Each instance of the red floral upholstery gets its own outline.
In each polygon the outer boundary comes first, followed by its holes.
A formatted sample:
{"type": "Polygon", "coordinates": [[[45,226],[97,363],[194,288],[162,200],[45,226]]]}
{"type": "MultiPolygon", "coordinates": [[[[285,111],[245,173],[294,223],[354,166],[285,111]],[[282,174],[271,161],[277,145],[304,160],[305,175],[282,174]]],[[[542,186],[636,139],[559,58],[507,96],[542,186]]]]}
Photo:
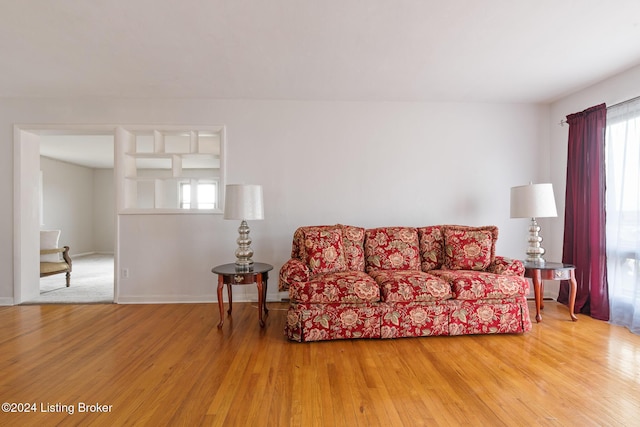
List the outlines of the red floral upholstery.
{"type": "Polygon", "coordinates": [[[425,227],[417,228],[419,239],[419,249],[421,261],[421,267],[423,271],[427,271],[441,268],[444,261],[444,239],[441,226],[429,226],[425,227]]]}
{"type": "Polygon", "coordinates": [[[381,338],[393,338],[440,335],[449,335],[449,309],[447,305],[431,303],[401,302],[396,302],[392,303],[381,303],[381,338]]]}
{"type": "Polygon", "coordinates": [[[388,338],[421,336],[502,333],[522,333],[532,329],[526,298],[529,292],[529,282],[524,277],[524,266],[521,261],[495,256],[495,246],[498,234],[497,226],[473,227],[447,225],[416,228],[406,227],[387,227],[366,230],[355,226],[331,225],[298,228],[294,234],[291,258],[280,269],[279,290],[288,290],[291,300],[284,332],[291,341],[310,341],[359,338],[388,338]]]}
{"type": "Polygon", "coordinates": [[[338,227],[334,225],[322,225],[318,226],[310,226],[300,227],[296,229],[294,233],[292,245],[291,258],[298,259],[302,260],[304,256],[303,247],[304,249],[304,238],[307,231],[311,232],[337,229],[338,227]]]}
{"type": "MultiPolygon", "coordinates": [[[[279,276],[279,291],[287,291],[291,283],[295,281],[307,281],[315,274],[320,274],[324,272],[322,267],[318,270],[312,271],[307,261],[307,254],[305,251],[305,235],[315,236],[321,233],[329,233],[338,232],[342,233],[342,250],[345,266],[341,271],[364,271],[364,228],[345,225],[322,225],[318,226],[310,226],[300,227],[295,230],[292,243],[291,258],[282,266],[279,276]]],[[[325,267],[327,271],[333,269],[325,267]]]]}
{"type": "Polygon", "coordinates": [[[487,270],[492,273],[506,275],[523,276],[525,271],[523,262],[519,260],[516,260],[500,256],[495,256],[494,262],[491,264],[487,270]]]}
{"type": "Polygon", "coordinates": [[[516,301],[487,300],[481,301],[466,301],[450,300],[451,308],[451,313],[449,321],[449,335],[477,334],[506,333],[522,333],[531,330],[531,323],[525,298],[521,298],[516,301]]]}
{"type": "Polygon", "coordinates": [[[369,272],[376,270],[420,270],[420,265],[418,235],[416,228],[402,227],[387,227],[383,228],[371,229],[365,231],[365,247],[366,271],[369,272]]]}
{"type": "Polygon", "coordinates": [[[493,261],[495,256],[495,243],[498,234],[497,227],[492,226],[480,227],[452,226],[445,226],[444,231],[445,252],[444,261],[444,265],[446,269],[459,270],[477,270],[482,271],[486,270],[493,261]]]}
{"type": "Polygon", "coordinates": [[[298,259],[291,258],[281,268],[279,274],[279,285],[278,287],[280,292],[287,291],[292,283],[299,282],[307,282],[310,278],[311,272],[307,265],[298,259]]]}
{"type": "Polygon", "coordinates": [[[301,252],[303,256],[301,260],[308,265],[312,274],[317,274],[344,271],[347,269],[344,255],[344,248],[342,236],[342,230],[339,228],[328,228],[320,230],[307,230],[304,234],[303,246],[301,252]]]}
{"type": "Polygon", "coordinates": [[[339,225],[342,231],[345,251],[345,258],[348,270],[355,271],[365,271],[364,243],[365,235],[365,228],[345,225],[339,225]]]}
{"type": "Polygon", "coordinates": [[[355,303],[376,302],[380,300],[380,290],[378,286],[371,276],[363,272],[355,271],[343,272],[329,273],[316,276],[308,282],[292,282],[289,288],[289,296],[292,302],[315,303],[355,303]]]}
{"type": "Polygon", "coordinates": [[[377,270],[370,273],[370,274],[380,287],[383,301],[391,302],[406,301],[421,301],[419,302],[445,300],[452,297],[451,287],[446,281],[442,279],[421,271],[403,270],[377,270]]]}
{"type": "Polygon", "coordinates": [[[287,315],[287,321],[285,327],[285,334],[290,340],[304,342],[326,340],[361,338],[380,338],[380,311],[377,304],[303,304],[295,303],[290,306],[287,315]]]}
{"type": "Polygon", "coordinates": [[[527,279],[521,276],[505,275],[483,272],[464,270],[435,270],[430,273],[437,276],[450,283],[453,290],[453,298],[460,300],[474,300],[489,299],[512,298],[519,296],[526,297],[529,293],[529,283],[527,279]]]}

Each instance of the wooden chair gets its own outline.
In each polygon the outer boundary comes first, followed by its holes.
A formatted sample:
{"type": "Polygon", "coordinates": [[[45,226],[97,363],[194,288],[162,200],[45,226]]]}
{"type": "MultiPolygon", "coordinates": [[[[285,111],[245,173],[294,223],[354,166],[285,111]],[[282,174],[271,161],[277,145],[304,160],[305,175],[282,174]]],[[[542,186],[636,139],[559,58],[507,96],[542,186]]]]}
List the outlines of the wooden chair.
{"type": "Polygon", "coordinates": [[[58,247],[58,241],[60,234],[60,230],[42,230],[40,233],[40,277],[64,273],[66,274],[66,286],[70,287],[70,279],[72,268],[72,261],[69,255],[69,246],[58,247]]]}
{"type": "Polygon", "coordinates": [[[50,249],[40,249],[40,255],[55,254],[62,254],[62,259],[57,262],[40,262],[40,277],[48,276],[62,273],[66,273],[66,286],[70,287],[70,279],[72,268],[72,261],[69,255],[69,246],[63,246],[65,247],[50,249]]]}

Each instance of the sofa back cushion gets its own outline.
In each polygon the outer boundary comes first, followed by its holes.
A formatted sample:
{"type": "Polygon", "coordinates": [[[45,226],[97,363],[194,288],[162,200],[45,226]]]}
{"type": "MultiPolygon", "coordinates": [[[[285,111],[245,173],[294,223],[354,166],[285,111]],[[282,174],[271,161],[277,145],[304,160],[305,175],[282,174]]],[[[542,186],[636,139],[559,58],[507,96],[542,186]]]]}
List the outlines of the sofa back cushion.
{"type": "MultiPolygon", "coordinates": [[[[305,241],[308,233],[315,240],[320,232],[331,232],[336,231],[340,233],[342,241],[342,252],[345,265],[345,269],[340,271],[364,271],[364,228],[345,225],[321,225],[319,226],[309,226],[299,227],[294,233],[291,254],[291,258],[300,260],[308,265],[309,254],[305,249],[306,245],[305,241]]],[[[317,274],[321,271],[313,271],[317,274]]],[[[338,244],[336,250],[340,249],[338,244]]],[[[322,268],[319,270],[326,270],[322,268]]]]}
{"type": "Polygon", "coordinates": [[[440,269],[444,262],[444,239],[442,230],[443,226],[429,226],[425,227],[417,228],[419,240],[419,247],[422,271],[426,271],[440,269]]]}
{"type": "Polygon", "coordinates": [[[366,272],[378,270],[420,270],[419,244],[417,229],[409,227],[382,227],[384,228],[369,229],[365,231],[365,248],[366,272]]]}
{"type": "Polygon", "coordinates": [[[498,228],[494,226],[473,227],[448,225],[443,227],[444,242],[445,246],[444,257],[444,268],[454,270],[471,270],[482,271],[486,270],[493,261],[495,257],[495,246],[498,235],[498,228]]]}

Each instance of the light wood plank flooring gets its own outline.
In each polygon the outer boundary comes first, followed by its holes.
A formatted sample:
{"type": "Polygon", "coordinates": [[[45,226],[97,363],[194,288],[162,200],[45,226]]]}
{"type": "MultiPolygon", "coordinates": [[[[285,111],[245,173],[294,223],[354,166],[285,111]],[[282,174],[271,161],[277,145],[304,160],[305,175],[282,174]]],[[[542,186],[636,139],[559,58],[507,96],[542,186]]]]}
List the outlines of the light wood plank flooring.
{"type": "Polygon", "coordinates": [[[234,304],[233,320],[227,319],[222,330],[216,328],[219,319],[216,304],[136,305],[55,305],[0,307],[0,401],[36,404],[36,413],[0,413],[0,425],[116,425],[323,426],[442,426],[463,425],[610,426],[637,425],[640,419],[640,338],[624,329],[579,314],[579,322],[570,322],[566,307],[547,301],[542,322],[525,335],[439,337],[386,340],[339,341],[304,344],[286,342],[283,332],[286,304],[271,303],[265,329],[259,329],[255,304],[234,304]],[[108,405],[106,414],[81,412],[82,405],[108,405]]]}

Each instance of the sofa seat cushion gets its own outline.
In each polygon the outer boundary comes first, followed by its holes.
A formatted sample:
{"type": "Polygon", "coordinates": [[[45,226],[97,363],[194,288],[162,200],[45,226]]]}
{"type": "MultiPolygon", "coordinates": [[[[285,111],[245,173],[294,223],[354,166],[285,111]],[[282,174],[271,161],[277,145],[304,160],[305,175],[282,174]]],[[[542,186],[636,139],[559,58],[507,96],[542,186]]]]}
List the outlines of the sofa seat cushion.
{"type": "Polygon", "coordinates": [[[520,296],[527,296],[529,292],[529,283],[527,279],[521,276],[503,275],[486,272],[473,271],[467,270],[431,270],[430,274],[437,276],[449,282],[453,291],[453,298],[457,300],[505,299],[520,296]]]}
{"type": "Polygon", "coordinates": [[[40,262],[40,274],[50,274],[54,273],[67,271],[71,271],[69,265],[65,262],[40,262]]]}
{"type": "Polygon", "coordinates": [[[366,271],[369,272],[377,270],[420,270],[421,266],[419,252],[419,242],[417,229],[409,227],[381,227],[383,228],[369,229],[365,231],[365,249],[366,271]]]}
{"type": "Polygon", "coordinates": [[[370,273],[373,278],[380,287],[382,300],[388,302],[397,302],[414,301],[418,302],[439,301],[448,299],[452,297],[452,293],[450,285],[443,279],[421,271],[403,270],[378,270],[370,273]]]}
{"type": "Polygon", "coordinates": [[[292,302],[311,303],[355,303],[376,302],[380,300],[380,291],[378,285],[370,276],[363,272],[359,271],[342,272],[328,273],[315,276],[308,282],[295,282],[290,284],[289,291],[289,295],[292,302]]]}

